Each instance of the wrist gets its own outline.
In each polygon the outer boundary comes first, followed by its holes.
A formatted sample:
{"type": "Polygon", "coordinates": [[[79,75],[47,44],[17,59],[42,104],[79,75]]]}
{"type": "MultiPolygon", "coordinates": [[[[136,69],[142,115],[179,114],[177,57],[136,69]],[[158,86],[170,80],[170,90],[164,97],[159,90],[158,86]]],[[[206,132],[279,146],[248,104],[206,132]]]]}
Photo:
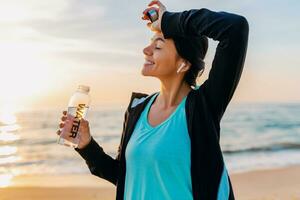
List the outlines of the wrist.
{"type": "Polygon", "coordinates": [[[85,148],[90,144],[92,140],[92,136],[90,136],[86,144],[82,146],[78,146],[77,149],[81,150],[85,148]]]}

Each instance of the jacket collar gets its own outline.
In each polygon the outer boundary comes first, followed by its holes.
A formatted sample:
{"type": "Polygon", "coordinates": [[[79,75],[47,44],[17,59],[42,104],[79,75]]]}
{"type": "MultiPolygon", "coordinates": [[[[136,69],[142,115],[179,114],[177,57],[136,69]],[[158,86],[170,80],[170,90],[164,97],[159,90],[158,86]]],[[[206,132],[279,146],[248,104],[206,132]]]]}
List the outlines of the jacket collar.
{"type": "MultiPolygon", "coordinates": [[[[149,101],[157,92],[151,94],[136,92],[132,92],[130,103],[128,107],[128,111],[130,116],[128,120],[128,129],[125,134],[124,149],[126,148],[128,142],[134,127],[142,112],[149,101]]],[[[196,88],[191,90],[188,94],[185,106],[187,125],[188,123],[188,131],[191,138],[192,138],[192,129],[191,131],[192,125],[191,127],[194,112],[193,108],[195,108],[195,102],[196,90],[201,86],[196,86],[196,88]]]]}
{"type": "Polygon", "coordinates": [[[123,157],[125,153],[125,150],[129,140],[134,128],[136,123],[145,107],[152,96],[156,94],[157,93],[154,93],[150,95],[145,93],[133,92],[132,93],[130,103],[127,109],[128,115],[129,115],[128,120],[126,124],[126,129],[124,135],[125,133],[124,140],[122,146],[122,150],[121,157],[123,157]]]}
{"type": "MultiPolygon", "coordinates": [[[[132,92],[131,98],[129,106],[129,111],[130,111],[136,107],[138,105],[144,102],[144,104],[148,104],[147,103],[151,97],[157,93],[159,92],[156,92],[150,95],[146,93],[134,92],[132,92]]],[[[196,94],[194,94],[195,92],[201,85],[199,85],[194,88],[196,89],[192,89],[188,95],[188,97],[186,98],[191,98],[189,97],[196,94]]]]}

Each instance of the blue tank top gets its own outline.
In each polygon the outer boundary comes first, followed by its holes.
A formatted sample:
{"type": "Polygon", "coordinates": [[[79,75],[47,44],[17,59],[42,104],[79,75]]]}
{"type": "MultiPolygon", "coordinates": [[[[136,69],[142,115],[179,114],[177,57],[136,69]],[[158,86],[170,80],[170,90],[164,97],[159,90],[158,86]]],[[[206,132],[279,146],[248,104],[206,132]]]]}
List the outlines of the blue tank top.
{"type": "Polygon", "coordinates": [[[126,165],[124,200],[183,200],[181,199],[189,200],[193,199],[192,192],[191,174],[190,145],[190,139],[187,128],[185,108],[186,96],[167,119],[154,127],[148,123],[148,113],[151,105],[159,93],[158,91],[150,100],[141,114],[129,141],[125,151],[126,165]]]}

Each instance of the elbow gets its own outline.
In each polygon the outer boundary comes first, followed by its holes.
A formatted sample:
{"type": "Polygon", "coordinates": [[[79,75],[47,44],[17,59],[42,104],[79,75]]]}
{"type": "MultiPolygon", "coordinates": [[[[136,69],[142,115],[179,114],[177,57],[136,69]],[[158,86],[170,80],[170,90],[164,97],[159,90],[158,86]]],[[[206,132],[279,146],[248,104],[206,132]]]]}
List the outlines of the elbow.
{"type": "Polygon", "coordinates": [[[249,34],[249,25],[247,20],[244,16],[238,15],[236,15],[232,21],[231,34],[230,33],[232,40],[241,42],[242,43],[246,44],[248,40],[249,34]]]}
{"type": "Polygon", "coordinates": [[[93,166],[90,166],[89,169],[91,173],[92,174],[101,178],[104,178],[103,174],[99,173],[99,169],[98,171],[97,168],[93,166]]]}
{"type": "Polygon", "coordinates": [[[119,172],[120,168],[119,166],[119,162],[115,161],[115,162],[108,166],[105,166],[104,163],[104,161],[101,165],[97,164],[88,164],[89,169],[91,173],[93,175],[106,180],[114,184],[115,185],[117,184],[117,180],[119,176],[119,172]]]}
{"type": "Polygon", "coordinates": [[[98,170],[96,170],[98,169],[94,167],[90,167],[89,169],[92,175],[93,175],[106,180],[115,185],[117,184],[117,180],[116,180],[115,176],[109,175],[104,174],[98,170]]]}
{"type": "Polygon", "coordinates": [[[249,24],[247,19],[243,16],[241,16],[238,21],[239,21],[238,24],[241,29],[247,32],[249,31],[249,24]]]}
{"type": "Polygon", "coordinates": [[[243,33],[241,34],[248,37],[249,31],[249,24],[247,19],[243,16],[239,15],[236,19],[234,24],[235,30],[241,33],[243,33]]]}

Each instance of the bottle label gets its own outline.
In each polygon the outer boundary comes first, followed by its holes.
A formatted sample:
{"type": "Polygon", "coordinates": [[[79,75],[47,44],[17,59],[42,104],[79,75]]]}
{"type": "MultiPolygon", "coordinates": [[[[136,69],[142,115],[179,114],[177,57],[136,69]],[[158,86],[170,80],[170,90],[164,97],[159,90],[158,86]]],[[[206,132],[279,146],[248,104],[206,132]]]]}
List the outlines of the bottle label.
{"type": "Polygon", "coordinates": [[[71,133],[70,137],[75,138],[76,138],[80,125],[80,120],[83,116],[85,109],[85,104],[78,104],[75,117],[73,121],[72,127],[71,130],[70,134],[71,133]]]}

